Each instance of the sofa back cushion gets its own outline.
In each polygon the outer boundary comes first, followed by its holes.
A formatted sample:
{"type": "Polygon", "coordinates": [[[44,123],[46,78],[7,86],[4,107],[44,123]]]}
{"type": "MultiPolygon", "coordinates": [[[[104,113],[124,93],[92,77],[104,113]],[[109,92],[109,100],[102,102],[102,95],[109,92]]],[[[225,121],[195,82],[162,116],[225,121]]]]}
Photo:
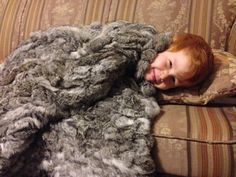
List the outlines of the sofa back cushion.
{"type": "Polygon", "coordinates": [[[32,31],[43,30],[52,26],[69,25],[76,26],[80,24],[90,24],[91,22],[98,21],[102,23],[118,20],[125,20],[135,22],[145,23],[154,25],[159,31],[173,31],[171,32],[183,31],[198,34],[202,36],[210,43],[212,47],[217,48],[225,49],[226,35],[229,31],[235,17],[234,10],[230,10],[235,7],[232,0],[211,0],[207,1],[203,0],[188,0],[186,1],[180,0],[97,0],[21,0],[0,0],[0,64],[11,51],[15,49],[18,44],[23,40],[27,38],[32,31]]]}

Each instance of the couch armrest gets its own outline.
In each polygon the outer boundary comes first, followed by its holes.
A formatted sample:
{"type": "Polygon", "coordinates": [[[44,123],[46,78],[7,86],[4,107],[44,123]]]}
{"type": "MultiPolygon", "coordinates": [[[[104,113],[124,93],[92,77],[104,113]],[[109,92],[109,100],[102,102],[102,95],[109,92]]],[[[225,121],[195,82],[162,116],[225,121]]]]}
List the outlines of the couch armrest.
{"type": "Polygon", "coordinates": [[[236,56],[236,18],[235,21],[230,32],[230,34],[228,40],[227,47],[227,51],[236,56]]]}

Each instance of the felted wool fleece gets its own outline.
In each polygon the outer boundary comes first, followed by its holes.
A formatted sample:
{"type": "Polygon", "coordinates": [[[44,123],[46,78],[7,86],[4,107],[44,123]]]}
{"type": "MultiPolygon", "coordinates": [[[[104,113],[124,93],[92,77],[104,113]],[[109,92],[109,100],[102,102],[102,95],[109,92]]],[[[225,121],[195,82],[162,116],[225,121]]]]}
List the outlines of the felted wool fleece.
{"type": "Polygon", "coordinates": [[[153,145],[153,139],[150,134],[151,121],[159,112],[159,108],[155,99],[151,96],[155,90],[150,84],[143,81],[144,74],[151,61],[157,53],[167,49],[171,39],[171,34],[167,33],[160,34],[151,26],[118,21],[104,25],[94,24],[76,27],[63,26],[33,33],[28,40],[24,41],[8,58],[0,70],[0,176],[35,177],[51,176],[60,177],[75,177],[112,176],[116,177],[145,176],[152,176],[155,170],[155,166],[150,152],[153,145]]]}

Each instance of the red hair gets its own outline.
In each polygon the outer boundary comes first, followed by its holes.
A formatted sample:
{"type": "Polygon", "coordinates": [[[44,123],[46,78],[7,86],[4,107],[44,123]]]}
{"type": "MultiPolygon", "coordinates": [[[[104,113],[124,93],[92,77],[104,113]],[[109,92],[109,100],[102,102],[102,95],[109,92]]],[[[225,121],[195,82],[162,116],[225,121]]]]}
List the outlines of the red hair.
{"type": "Polygon", "coordinates": [[[183,80],[184,85],[188,86],[192,86],[197,84],[203,81],[212,70],[214,57],[211,48],[203,38],[197,35],[186,33],[176,33],[173,37],[172,42],[169,47],[168,51],[175,52],[182,50],[183,50],[190,60],[191,64],[190,71],[189,73],[184,73],[184,75],[188,74],[188,79],[183,80]]]}

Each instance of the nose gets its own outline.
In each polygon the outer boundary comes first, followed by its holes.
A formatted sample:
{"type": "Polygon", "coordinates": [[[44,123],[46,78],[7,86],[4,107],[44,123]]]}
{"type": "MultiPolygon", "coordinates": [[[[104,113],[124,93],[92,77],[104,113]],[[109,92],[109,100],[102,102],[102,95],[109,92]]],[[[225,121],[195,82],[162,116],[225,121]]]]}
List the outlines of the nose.
{"type": "Polygon", "coordinates": [[[163,70],[161,73],[160,77],[162,80],[166,79],[169,75],[169,71],[167,70],[163,70]]]}

